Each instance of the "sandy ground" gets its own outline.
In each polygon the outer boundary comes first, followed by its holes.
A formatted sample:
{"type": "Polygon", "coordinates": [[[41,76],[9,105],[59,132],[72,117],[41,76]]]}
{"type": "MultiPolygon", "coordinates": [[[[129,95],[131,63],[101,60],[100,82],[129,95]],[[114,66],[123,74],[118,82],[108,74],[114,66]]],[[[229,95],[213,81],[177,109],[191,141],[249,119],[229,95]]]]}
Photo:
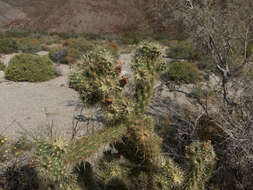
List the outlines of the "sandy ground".
{"type": "MultiPolygon", "coordinates": [[[[80,112],[82,105],[78,93],[68,87],[68,74],[70,70],[69,66],[65,65],[60,65],[56,68],[61,72],[62,76],[56,78],[46,82],[37,83],[23,82],[17,82],[7,81],[4,77],[4,73],[0,71],[0,134],[8,137],[17,138],[23,134],[33,134],[37,135],[46,131],[49,124],[53,124],[53,134],[59,136],[70,138],[72,133],[73,120],[75,123],[79,121],[80,130],[77,137],[82,135],[88,131],[93,131],[89,128],[95,125],[97,129],[103,126],[103,120],[101,114],[97,114],[97,109],[90,110],[84,109],[81,115],[80,112]],[[93,118],[89,120],[89,118],[92,113],[93,118]],[[73,118],[77,118],[74,121],[73,118]]],[[[121,62],[129,62],[131,55],[129,54],[120,56],[121,62]]],[[[1,58],[5,64],[15,55],[6,55],[1,58]]],[[[129,67],[124,65],[123,72],[125,73],[129,73],[129,67]]],[[[45,55],[45,52],[40,52],[39,55],[45,55]]]]}

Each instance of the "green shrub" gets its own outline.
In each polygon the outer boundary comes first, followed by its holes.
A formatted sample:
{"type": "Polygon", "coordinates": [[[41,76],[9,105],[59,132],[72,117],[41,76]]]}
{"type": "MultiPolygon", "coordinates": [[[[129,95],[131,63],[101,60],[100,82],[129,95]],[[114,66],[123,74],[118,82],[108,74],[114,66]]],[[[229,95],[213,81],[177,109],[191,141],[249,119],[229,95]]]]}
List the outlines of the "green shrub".
{"type": "Polygon", "coordinates": [[[67,56],[65,58],[65,62],[70,63],[76,63],[77,60],[80,60],[81,57],[84,52],[82,54],[82,50],[81,52],[78,48],[68,47],[64,49],[67,53],[67,56]]]}
{"type": "Polygon", "coordinates": [[[128,33],[124,33],[121,38],[121,40],[120,40],[122,44],[130,44],[130,45],[134,44],[138,44],[140,41],[137,34],[133,32],[126,32],[128,33]]]}
{"type": "Polygon", "coordinates": [[[200,81],[200,73],[197,67],[192,64],[188,62],[171,62],[173,63],[169,63],[168,69],[164,75],[162,77],[163,80],[170,80],[175,81],[181,83],[188,83],[186,84],[192,83],[196,83],[199,79],[200,81]]]}
{"type": "Polygon", "coordinates": [[[174,41],[170,41],[169,46],[166,50],[166,55],[171,58],[178,59],[189,59],[193,57],[195,53],[194,52],[192,48],[191,44],[185,41],[180,41],[172,40],[174,41]]]}
{"type": "Polygon", "coordinates": [[[4,71],[6,67],[5,64],[0,61],[0,71],[4,71]]]}
{"type": "Polygon", "coordinates": [[[40,41],[38,39],[34,38],[19,38],[21,39],[17,40],[18,48],[18,50],[22,51],[24,53],[35,53],[41,50],[41,48],[40,41]]]}
{"type": "Polygon", "coordinates": [[[49,52],[49,57],[53,62],[58,63],[67,64],[74,63],[81,58],[82,53],[77,49],[69,47],[65,47],[65,48],[58,49],[54,49],[49,52]]]}
{"type": "Polygon", "coordinates": [[[84,38],[88,40],[99,40],[104,38],[104,37],[98,34],[88,33],[84,34],[83,33],[84,38]]]}
{"type": "Polygon", "coordinates": [[[42,81],[46,81],[55,77],[55,75],[52,61],[46,56],[42,56],[42,57],[30,54],[19,54],[21,55],[17,55],[13,58],[11,60],[8,65],[8,66],[5,71],[5,76],[8,80],[17,81],[28,81],[33,82],[42,81]]]}
{"type": "Polygon", "coordinates": [[[70,38],[66,40],[63,41],[63,46],[74,49],[78,50],[82,53],[84,53],[93,49],[93,44],[89,42],[84,38],[80,38],[82,37],[78,38],[70,38]]]}
{"type": "Polygon", "coordinates": [[[65,59],[67,55],[67,51],[63,49],[54,49],[49,52],[49,57],[53,62],[58,63],[67,64],[66,59],[65,59]]]}
{"type": "Polygon", "coordinates": [[[4,34],[5,37],[14,38],[18,38],[27,37],[31,34],[29,32],[23,31],[19,30],[21,31],[15,30],[17,31],[11,30],[13,31],[6,31],[4,34]]]}
{"type": "Polygon", "coordinates": [[[8,38],[3,38],[5,39],[0,39],[0,53],[8,54],[9,53],[13,53],[17,52],[18,48],[18,45],[16,41],[12,39],[8,38]]]}

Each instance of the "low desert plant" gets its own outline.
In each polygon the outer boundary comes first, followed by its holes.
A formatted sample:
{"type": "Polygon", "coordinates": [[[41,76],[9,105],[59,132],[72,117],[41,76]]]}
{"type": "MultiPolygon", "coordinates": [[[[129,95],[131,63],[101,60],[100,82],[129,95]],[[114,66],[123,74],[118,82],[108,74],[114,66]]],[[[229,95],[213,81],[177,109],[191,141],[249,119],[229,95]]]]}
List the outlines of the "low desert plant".
{"type": "Polygon", "coordinates": [[[70,47],[67,47],[59,49],[54,49],[50,51],[49,56],[52,61],[58,63],[67,64],[76,63],[76,61],[80,59],[82,54],[80,50],[70,47]]]}
{"type": "Polygon", "coordinates": [[[18,50],[22,51],[24,53],[35,53],[41,50],[41,47],[39,39],[35,38],[22,38],[17,41],[18,46],[18,50]]]}
{"type": "Polygon", "coordinates": [[[46,81],[55,77],[55,75],[52,61],[46,56],[38,56],[30,54],[19,54],[21,55],[17,55],[13,58],[11,60],[8,65],[8,66],[5,70],[5,76],[8,80],[17,81],[26,81],[33,82],[46,81]]]}
{"type": "Polygon", "coordinates": [[[169,46],[166,50],[166,55],[171,58],[178,59],[191,59],[196,53],[194,52],[190,43],[186,41],[180,41],[174,40],[169,42],[169,46]]]}
{"type": "Polygon", "coordinates": [[[140,41],[138,37],[138,36],[139,35],[134,32],[128,32],[124,33],[121,37],[120,42],[123,44],[130,44],[128,45],[138,44],[140,41]]]}
{"type": "Polygon", "coordinates": [[[52,61],[56,63],[60,63],[67,64],[66,60],[65,59],[67,55],[67,51],[63,49],[53,49],[55,50],[51,50],[49,53],[49,57],[52,61]]]}
{"type": "Polygon", "coordinates": [[[92,43],[88,41],[84,38],[78,37],[80,38],[70,38],[63,41],[63,46],[78,50],[82,53],[84,53],[93,49],[93,45],[92,43]]]}
{"type": "Polygon", "coordinates": [[[164,75],[162,76],[163,80],[171,80],[180,83],[184,83],[188,84],[191,83],[195,83],[200,80],[200,72],[197,67],[192,64],[188,62],[171,62],[173,63],[169,63],[168,68],[164,75]]]}
{"type": "Polygon", "coordinates": [[[9,53],[14,53],[18,51],[18,46],[17,41],[14,40],[10,38],[2,38],[4,39],[0,39],[0,53],[8,54],[9,53]]]}

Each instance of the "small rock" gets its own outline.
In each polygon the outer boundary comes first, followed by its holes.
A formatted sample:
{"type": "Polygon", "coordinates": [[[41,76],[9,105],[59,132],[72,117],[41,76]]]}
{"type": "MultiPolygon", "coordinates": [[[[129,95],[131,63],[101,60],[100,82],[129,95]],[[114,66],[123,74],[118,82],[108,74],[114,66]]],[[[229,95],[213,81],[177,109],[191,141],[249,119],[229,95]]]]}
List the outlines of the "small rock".
{"type": "Polygon", "coordinates": [[[209,83],[210,87],[214,87],[217,86],[220,80],[220,78],[214,74],[212,73],[209,77],[209,83]]]}
{"type": "Polygon", "coordinates": [[[42,51],[35,53],[40,56],[44,56],[49,54],[49,52],[47,51],[42,51]]]}

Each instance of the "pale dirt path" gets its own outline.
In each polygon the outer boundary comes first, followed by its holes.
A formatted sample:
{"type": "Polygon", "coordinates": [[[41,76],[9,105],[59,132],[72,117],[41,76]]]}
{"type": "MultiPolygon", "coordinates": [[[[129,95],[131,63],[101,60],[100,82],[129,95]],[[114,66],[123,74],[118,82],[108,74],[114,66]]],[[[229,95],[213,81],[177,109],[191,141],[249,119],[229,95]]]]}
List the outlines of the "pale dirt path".
{"type": "Polygon", "coordinates": [[[51,80],[47,82],[39,83],[33,83],[25,82],[19,83],[10,81],[6,82],[0,83],[0,133],[6,136],[13,137],[17,135],[18,131],[33,131],[46,126],[47,121],[53,121],[55,130],[59,132],[62,135],[68,135],[70,132],[70,124],[72,120],[73,116],[77,111],[75,111],[76,105],[80,103],[78,94],[73,90],[67,87],[67,76],[62,76],[55,79],[51,80]],[[18,122],[20,125],[19,127],[18,122]]]}

